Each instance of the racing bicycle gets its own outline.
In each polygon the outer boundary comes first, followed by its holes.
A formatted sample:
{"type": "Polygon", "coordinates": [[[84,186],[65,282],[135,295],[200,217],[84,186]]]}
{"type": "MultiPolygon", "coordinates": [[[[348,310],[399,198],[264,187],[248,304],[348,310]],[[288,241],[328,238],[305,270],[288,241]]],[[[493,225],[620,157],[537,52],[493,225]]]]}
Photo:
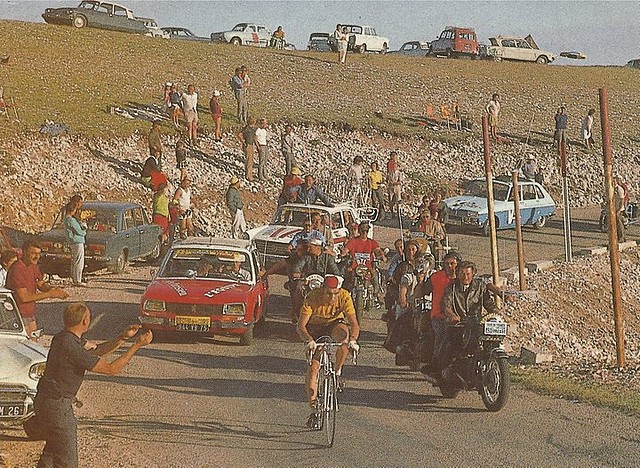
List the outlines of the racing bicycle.
{"type": "MultiPolygon", "coordinates": [[[[317,378],[317,386],[318,390],[315,411],[316,420],[313,430],[320,431],[324,429],[329,447],[333,446],[336,427],[336,414],[339,409],[338,394],[341,390],[338,384],[338,379],[333,362],[333,357],[336,349],[343,344],[335,342],[330,336],[323,336],[316,340],[317,345],[315,353],[313,351],[309,351],[308,360],[309,366],[311,364],[314,354],[319,353],[319,361],[320,365],[317,378]]],[[[353,363],[357,364],[357,352],[352,349],[353,363]]]]}

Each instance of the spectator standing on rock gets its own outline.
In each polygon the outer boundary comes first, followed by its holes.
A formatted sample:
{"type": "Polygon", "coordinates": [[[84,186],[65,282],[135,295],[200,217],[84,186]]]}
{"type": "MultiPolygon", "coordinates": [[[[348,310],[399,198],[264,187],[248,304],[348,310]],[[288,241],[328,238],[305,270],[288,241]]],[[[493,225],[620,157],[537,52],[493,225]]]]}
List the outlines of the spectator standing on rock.
{"type": "Polygon", "coordinates": [[[583,120],[581,132],[584,145],[588,149],[592,149],[594,144],[592,133],[593,125],[594,121],[595,109],[591,108],[583,120]]]}
{"type": "Polygon", "coordinates": [[[384,219],[386,215],[385,213],[384,198],[382,190],[382,186],[384,181],[384,174],[379,170],[377,162],[373,162],[371,165],[371,169],[368,175],[369,185],[372,192],[372,202],[378,209],[379,215],[379,219],[384,219]]]}
{"type": "Polygon", "coordinates": [[[568,118],[565,111],[565,107],[561,105],[558,109],[554,117],[555,122],[554,143],[557,148],[558,154],[560,154],[561,148],[561,144],[567,142],[566,131],[568,118]]]}
{"type": "Polygon", "coordinates": [[[197,145],[198,111],[197,113],[198,101],[198,95],[195,90],[195,86],[191,83],[187,88],[187,92],[182,97],[182,104],[186,121],[187,121],[188,135],[191,145],[197,145]]]}
{"type": "Polygon", "coordinates": [[[153,157],[149,157],[145,162],[142,169],[141,176],[141,182],[146,188],[151,188],[154,192],[158,190],[159,186],[164,183],[168,185],[168,180],[165,174],[159,170],[156,159],[153,157]]]}
{"type": "Polygon", "coordinates": [[[240,182],[236,176],[232,176],[229,187],[226,193],[226,203],[230,213],[232,221],[231,232],[231,237],[235,239],[237,238],[241,238],[242,234],[247,230],[247,227],[243,211],[243,201],[242,196],[239,190],[240,182]]]}
{"type": "Polygon", "coordinates": [[[244,124],[247,124],[248,118],[248,104],[247,89],[249,85],[241,76],[242,72],[240,67],[236,67],[234,76],[230,79],[230,84],[237,102],[237,113],[238,121],[244,124]]]}
{"type": "Polygon", "coordinates": [[[27,335],[32,339],[32,334],[37,328],[36,318],[35,314],[37,301],[50,298],[65,299],[69,296],[63,288],[52,287],[49,283],[45,282],[38,264],[41,253],[41,247],[33,241],[27,240],[22,245],[23,257],[14,263],[8,272],[6,284],[7,288],[12,290],[21,315],[25,324],[27,335]]]}
{"type": "Polygon", "coordinates": [[[36,416],[29,421],[27,426],[42,434],[46,442],[37,467],[66,467],[70,468],[79,466],[77,446],[77,421],[72,408],[86,371],[109,375],[118,375],[129,362],[138,349],[149,344],[153,337],[151,330],[141,334],[129,349],[111,363],[103,357],[118,349],[141,329],[141,325],[131,325],[120,334],[116,339],[99,344],[91,350],[87,350],[87,341],[82,337],[89,329],[92,314],[84,303],[73,303],[66,307],[63,314],[64,328],[53,337],[47,359],[46,367],[43,377],[39,380],[34,404],[36,416]]]}
{"type": "Polygon", "coordinates": [[[348,41],[348,36],[347,32],[346,27],[337,24],[336,29],[334,33],[338,49],[338,56],[340,64],[345,64],[346,60],[348,41]]]}
{"type": "Polygon", "coordinates": [[[237,135],[238,140],[242,143],[242,146],[245,157],[245,178],[249,181],[253,181],[253,169],[255,150],[256,118],[252,117],[249,117],[247,124],[237,135]]]}
{"type": "Polygon", "coordinates": [[[188,236],[194,236],[193,215],[191,205],[191,187],[192,181],[188,178],[184,178],[179,186],[176,190],[172,200],[173,204],[177,205],[179,214],[179,223],[180,237],[184,239],[188,236]]]}
{"type": "Polygon", "coordinates": [[[73,285],[79,287],[85,287],[87,284],[83,280],[83,274],[85,262],[85,240],[87,228],[86,224],[79,221],[76,217],[78,210],[78,205],[70,201],[65,208],[65,215],[63,220],[63,224],[65,229],[65,238],[71,252],[71,277],[73,285]]]}
{"type": "Polygon", "coordinates": [[[169,186],[163,182],[154,194],[152,200],[152,222],[162,228],[162,243],[166,243],[168,238],[168,230],[170,221],[169,200],[169,186]]]}
{"type": "Polygon", "coordinates": [[[399,213],[399,204],[401,199],[402,187],[404,177],[397,160],[397,153],[392,151],[390,160],[387,166],[388,171],[387,174],[387,184],[389,195],[389,209],[390,213],[399,213]]]}
{"type": "Polygon", "coordinates": [[[285,174],[290,174],[293,167],[297,165],[295,154],[295,138],[293,126],[290,124],[285,125],[285,131],[282,137],[281,147],[285,163],[285,174]]]}
{"type": "Polygon", "coordinates": [[[12,265],[16,262],[18,258],[16,250],[6,249],[0,256],[0,288],[4,288],[6,286],[6,282],[8,271],[12,265]]]}
{"type": "Polygon", "coordinates": [[[171,90],[169,98],[172,120],[173,124],[176,129],[180,129],[179,120],[184,114],[182,107],[182,93],[180,92],[176,83],[172,83],[171,90]]]}
{"type": "Polygon", "coordinates": [[[160,126],[160,122],[156,120],[152,122],[152,125],[148,135],[148,143],[150,156],[154,157],[158,164],[158,168],[162,169],[162,148],[160,126]]]}
{"type": "Polygon", "coordinates": [[[301,170],[297,167],[293,167],[290,173],[286,175],[283,179],[283,186],[280,195],[278,199],[278,206],[288,203],[292,202],[296,202],[296,197],[297,193],[292,193],[293,188],[304,183],[304,179],[301,178],[301,170]]]}
{"type": "Polygon", "coordinates": [[[538,171],[536,160],[533,155],[528,155],[521,169],[523,177],[527,180],[533,181],[536,179],[536,175],[538,171]]]}
{"type": "Polygon", "coordinates": [[[171,105],[170,100],[171,90],[173,85],[174,84],[170,82],[166,82],[164,87],[163,94],[163,107],[162,105],[163,112],[167,112],[171,105]]]}
{"type": "Polygon", "coordinates": [[[213,121],[215,126],[214,135],[214,139],[217,143],[222,141],[221,132],[221,124],[222,110],[221,106],[219,102],[219,98],[221,95],[220,91],[214,88],[210,102],[210,108],[213,121]]]}
{"type": "Polygon", "coordinates": [[[180,181],[187,177],[187,170],[186,172],[187,164],[187,149],[184,141],[181,137],[176,143],[175,154],[176,152],[176,167],[180,172],[180,181]]]}
{"type": "Polygon", "coordinates": [[[268,179],[266,169],[267,160],[269,155],[268,150],[268,143],[269,137],[268,126],[268,122],[266,118],[261,118],[258,127],[255,132],[255,143],[258,153],[258,179],[262,181],[267,181],[268,179]]]}
{"type": "Polygon", "coordinates": [[[491,99],[487,105],[485,109],[488,116],[488,121],[490,129],[490,136],[495,140],[499,139],[497,131],[498,131],[498,123],[500,110],[499,93],[494,93],[491,99]]]}

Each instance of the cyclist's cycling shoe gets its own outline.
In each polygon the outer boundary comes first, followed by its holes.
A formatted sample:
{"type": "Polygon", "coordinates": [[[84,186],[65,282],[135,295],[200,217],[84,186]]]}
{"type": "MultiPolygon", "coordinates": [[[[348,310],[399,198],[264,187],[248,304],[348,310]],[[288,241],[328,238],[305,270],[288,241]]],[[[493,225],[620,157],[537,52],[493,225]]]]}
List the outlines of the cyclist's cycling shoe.
{"type": "Polygon", "coordinates": [[[311,429],[319,429],[320,425],[320,421],[316,413],[315,412],[310,414],[309,418],[307,419],[306,426],[311,429]]]}

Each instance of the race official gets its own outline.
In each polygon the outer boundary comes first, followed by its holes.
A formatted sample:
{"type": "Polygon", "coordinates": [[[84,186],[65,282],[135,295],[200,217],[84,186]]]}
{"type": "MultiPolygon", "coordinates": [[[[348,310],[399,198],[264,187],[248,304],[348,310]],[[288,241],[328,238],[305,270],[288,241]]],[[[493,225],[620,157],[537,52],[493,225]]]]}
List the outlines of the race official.
{"type": "MultiPolygon", "coordinates": [[[[335,341],[343,344],[336,351],[335,361],[336,375],[341,376],[342,368],[347,359],[349,347],[356,351],[360,348],[357,342],[360,332],[360,328],[351,296],[347,290],[341,288],[341,278],[334,275],[325,275],[322,287],[311,291],[307,296],[301,309],[297,330],[300,337],[305,341],[307,349],[311,352],[316,351],[316,340],[322,336],[329,336],[335,341]]],[[[310,407],[315,408],[317,396],[317,375],[319,368],[319,361],[315,355],[306,376],[305,386],[310,407]]],[[[316,423],[314,411],[309,418],[307,425],[311,426],[316,423]]]]}
{"type": "Polygon", "coordinates": [[[149,344],[153,337],[151,331],[140,334],[132,346],[123,354],[110,363],[103,357],[119,348],[130,338],[136,335],[140,329],[140,325],[129,326],[116,339],[99,344],[91,350],[87,350],[87,342],[82,336],[88,331],[91,320],[90,310],[84,303],[71,303],[65,309],[63,315],[65,328],[53,337],[47,360],[45,372],[38,385],[35,403],[35,415],[25,428],[37,429],[46,443],[38,463],[37,468],[62,467],[78,467],[77,436],[77,422],[72,407],[86,371],[109,375],[118,375],[129,362],[138,349],[149,344]]]}

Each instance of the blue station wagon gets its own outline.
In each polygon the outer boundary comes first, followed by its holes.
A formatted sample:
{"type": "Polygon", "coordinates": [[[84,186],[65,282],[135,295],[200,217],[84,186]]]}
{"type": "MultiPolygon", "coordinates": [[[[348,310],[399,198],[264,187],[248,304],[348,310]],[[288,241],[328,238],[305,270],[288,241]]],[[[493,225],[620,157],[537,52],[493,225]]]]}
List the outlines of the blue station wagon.
{"type": "MultiPolygon", "coordinates": [[[[479,229],[486,235],[489,233],[488,210],[486,195],[486,179],[482,178],[471,181],[466,187],[464,195],[448,198],[444,200],[448,210],[447,226],[458,226],[479,229]]],[[[519,182],[520,196],[520,207],[521,225],[531,225],[539,229],[545,226],[547,219],[555,213],[555,203],[551,196],[542,185],[533,181],[523,180],[519,182]]],[[[497,229],[515,228],[515,215],[513,187],[510,176],[500,176],[493,179],[494,207],[497,229]]]]}
{"type": "MultiPolygon", "coordinates": [[[[124,271],[129,261],[137,259],[157,259],[160,253],[161,243],[161,227],[151,223],[143,207],[137,203],[108,201],[87,201],[82,204],[80,212],[80,219],[87,224],[87,232],[85,242],[85,271],[94,271],[105,268],[116,273],[124,271]]],[[[65,240],[65,232],[62,222],[62,214],[59,214],[54,222],[53,228],[39,235],[37,239],[43,251],[40,262],[41,270],[45,273],[67,276],[70,270],[71,252],[65,240]]]]}

